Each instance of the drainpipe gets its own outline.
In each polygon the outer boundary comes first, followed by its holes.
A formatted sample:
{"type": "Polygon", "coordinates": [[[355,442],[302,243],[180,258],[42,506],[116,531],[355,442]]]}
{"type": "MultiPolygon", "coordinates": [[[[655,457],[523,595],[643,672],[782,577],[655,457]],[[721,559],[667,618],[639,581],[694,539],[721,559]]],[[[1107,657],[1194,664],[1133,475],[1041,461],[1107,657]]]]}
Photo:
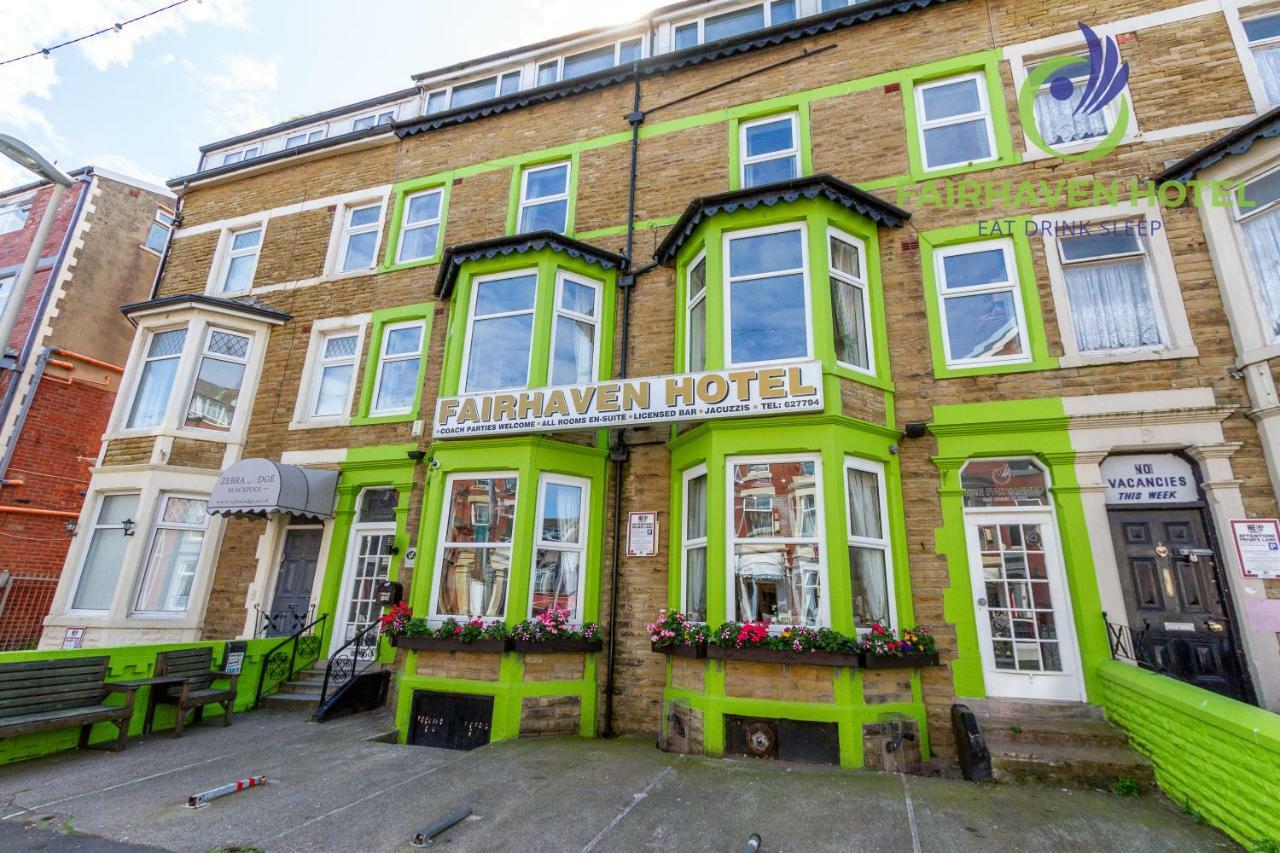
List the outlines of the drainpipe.
{"type": "MultiPolygon", "coordinates": [[[[621,510],[623,469],[629,455],[625,439],[625,429],[620,427],[611,433],[609,458],[614,464],[611,575],[609,614],[609,634],[605,692],[605,737],[615,737],[613,721],[616,662],[618,586],[621,555],[621,510]]],[[[632,112],[625,117],[632,127],[630,160],[626,247],[624,253],[626,268],[618,278],[623,297],[619,370],[618,379],[626,378],[628,373],[631,296],[635,281],[633,266],[636,194],[640,129],[645,117],[641,108],[641,87],[638,62],[633,65],[634,92],[632,112]]],[[[653,25],[650,19],[650,50],[653,43],[653,25]]]]}
{"type": "Polygon", "coordinates": [[[182,224],[182,211],[188,186],[185,182],[178,191],[174,212],[174,219],[169,237],[162,252],[153,281],[149,297],[152,301],[157,298],[162,276],[166,268],[175,232],[182,224]]]}

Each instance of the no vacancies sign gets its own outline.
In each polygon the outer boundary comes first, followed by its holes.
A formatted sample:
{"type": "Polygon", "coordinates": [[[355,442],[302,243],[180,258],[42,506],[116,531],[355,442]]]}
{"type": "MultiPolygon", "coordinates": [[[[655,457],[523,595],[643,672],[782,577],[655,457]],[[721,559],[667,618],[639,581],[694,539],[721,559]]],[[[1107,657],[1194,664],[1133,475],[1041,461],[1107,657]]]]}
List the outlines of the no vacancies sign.
{"type": "Polygon", "coordinates": [[[821,368],[816,362],[633,379],[523,391],[496,392],[439,399],[432,433],[436,439],[551,431],[620,427],[667,422],[821,411],[823,407],[821,368]]]}

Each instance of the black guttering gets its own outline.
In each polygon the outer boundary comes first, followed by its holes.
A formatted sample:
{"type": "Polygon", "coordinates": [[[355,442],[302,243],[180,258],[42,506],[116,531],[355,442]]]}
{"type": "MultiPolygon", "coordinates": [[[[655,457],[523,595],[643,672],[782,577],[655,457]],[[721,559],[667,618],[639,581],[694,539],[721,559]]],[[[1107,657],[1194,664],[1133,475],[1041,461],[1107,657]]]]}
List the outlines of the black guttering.
{"type": "Polygon", "coordinates": [[[1157,182],[1172,181],[1184,182],[1193,178],[1198,172],[1215,164],[1229,156],[1245,154],[1259,139],[1280,137],[1280,106],[1270,110],[1158,173],[1153,180],[1157,182]]]}
{"type": "Polygon", "coordinates": [[[690,203],[654,253],[655,261],[660,264],[668,264],[684,243],[704,220],[718,213],[793,202],[801,198],[811,199],[822,197],[870,219],[878,225],[900,228],[912,215],[894,205],[828,174],[819,174],[812,176],[697,198],[690,203]]]}
{"type": "Polygon", "coordinates": [[[467,122],[516,109],[634,80],[636,74],[646,77],[801,39],[943,3],[948,0],[882,0],[865,5],[844,8],[765,29],[647,58],[633,65],[621,66],[453,110],[446,111],[395,125],[397,135],[402,138],[419,133],[467,122]]]}
{"type": "Polygon", "coordinates": [[[223,147],[251,141],[328,119],[417,95],[419,90],[416,86],[387,94],[282,122],[271,126],[200,146],[199,150],[202,154],[223,147]]]}
{"type": "Polygon", "coordinates": [[[220,166],[168,180],[165,184],[172,189],[183,189],[190,183],[239,171],[263,164],[270,163],[322,149],[371,137],[387,134],[393,127],[389,124],[382,124],[361,130],[333,136],[311,143],[306,143],[291,149],[286,149],[259,156],[248,160],[220,166]]]}
{"type": "Polygon", "coordinates": [[[135,314],[144,311],[191,306],[201,306],[217,308],[245,315],[281,322],[292,319],[291,315],[250,301],[214,297],[201,294],[178,294],[120,306],[120,310],[123,315],[130,318],[135,314]]]}
{"type": "Polygon", "coordinates": [[[434,292],[438,297],[447,298],[451,295],[460,267],[466,262],[548,249],[600,266],[604,270],[625,268],[627,260],[622,256],[581,241],[566,237],[553,231],[540,231],[494,238],[453,246],[446,249],[440,263],[439,272],[434,292]]]}

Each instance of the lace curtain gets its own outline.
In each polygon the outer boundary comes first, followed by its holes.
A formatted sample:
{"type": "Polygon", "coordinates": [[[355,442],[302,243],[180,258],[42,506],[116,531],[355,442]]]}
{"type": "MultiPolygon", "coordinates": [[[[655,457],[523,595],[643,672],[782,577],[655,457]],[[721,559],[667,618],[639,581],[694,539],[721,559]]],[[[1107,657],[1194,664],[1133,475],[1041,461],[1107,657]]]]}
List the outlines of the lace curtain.
{"type": "MultiPolygon", "coordinates": [[[[889,607],[886,563],[884,549],[859,545],[849,545],[855,623],[860,627],[867,627],[875,623],[889,625],[889,607]]],[[[880,511],[879,480],[874,473],[853,469],[849,469],[848,474],[850,533],[853,537],[876,540],[884,540],[880,511]]]]}
{"type": "Polygon", "coordinates": [[[1152,346],[1162,343],[1156,311],[1147,277],[1146,264],[1141,259],[1068,268],[1065,273],[1070,309],[1078,348],[1082,353],[1152,346]]]}
{"type": "Polygon", "coordinates": [[[1280,336],[1280,209],[1276,209],[1248,220],[1243,224],[1242,229],[1246,240],[1248,261],[1266,312],[1266,317],[1273,335],[1280,336]]]}
{"type": "Polygon", "coordinates": [[[1034,108],[1036,126],[1045,142],[1051,145],[1059,145],[1104,136],[1107,132],[1105,114],[1101,111],[1091,115],[1084,114],[1072,115],[1083,92],[1083,83],[1077,83],[1070,98],[1065,101],[1059,101],[1047,90],[1041,91],[1036,98],[1034,108]]]}
{"type": "Polygon", "coordinates": [[[702,540],[703,544],[685,548],[685,612],[693,619],[700,621],[706,620],[706,568],[707,552],[705,541],[707,532],[706,501],[707,479],[705,474],[691,479],[688,483],[685,501],[686,523],[686,541],[702,540]]]}

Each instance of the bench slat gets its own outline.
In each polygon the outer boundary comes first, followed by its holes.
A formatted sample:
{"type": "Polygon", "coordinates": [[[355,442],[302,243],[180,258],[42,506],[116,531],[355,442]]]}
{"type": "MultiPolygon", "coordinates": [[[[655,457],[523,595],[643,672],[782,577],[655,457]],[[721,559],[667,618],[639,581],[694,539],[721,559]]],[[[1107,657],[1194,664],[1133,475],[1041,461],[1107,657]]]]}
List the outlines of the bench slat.
{"type": "Polygon", "coordinates": [[[0,720],[0,738],[41,731],[68,728],[76,725],[120,719],[129,715],[131,709],[123,707],[98,705],[84,708],[70,709],[27,715],[0,720]]]}
{"type": "Polygon", "coordinates": [[[99,677],[88,678],[83,674],[67,674],[63,672],[59,672],[40,679],[30,679],[0,684],[0,699],[12,695],[20,695],[31,689],[47,689],[52,690],[68,685],[97,685],[101,687],[102,681],[99,677]]]}
{"type": "Polygon", "coordinates": [[[29,685],[19,688],[0,690],[0,708],[9,707],[25,700],[45,698],[70,698],[75,695],[92,693],[100,697],[107,693],[101,682],[86,682],[82,681],[56,685],[29,685]]]}
{"type": "Polygon", "coordinates": [[[9,670],[6,665],[0,664],[0,689],[10,684],[49,678],[59,678],[75,676],[81,676],[89,680],[95,679],[100,681],[105,679],[107,669],[105,664],[95,664],[16,670],[9,670]]]}
{"type": "Polygon", "coordinates": [[[54,669],[86,667],[99,667],[105,673],[108,662],[108,657],[73,657],[71,658],[57,658],[0,664],[0,677],[18,673],[33,671],[44,671],[54,669]]]}

